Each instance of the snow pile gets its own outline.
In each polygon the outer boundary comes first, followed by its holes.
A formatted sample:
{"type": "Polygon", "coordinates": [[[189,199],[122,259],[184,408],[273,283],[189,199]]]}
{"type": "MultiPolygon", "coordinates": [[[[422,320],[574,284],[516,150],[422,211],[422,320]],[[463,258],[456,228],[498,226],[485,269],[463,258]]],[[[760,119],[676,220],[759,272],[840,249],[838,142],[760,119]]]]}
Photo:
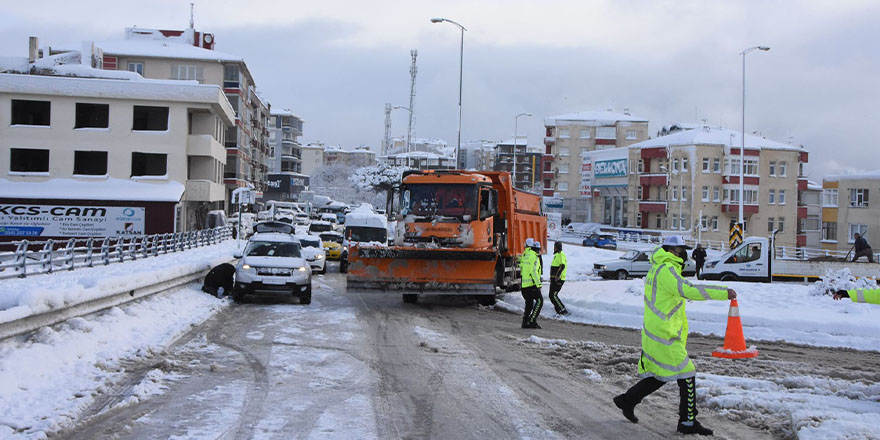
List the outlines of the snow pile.
{"type": "Polygon", "coordinates": [[[597,372],[591,369],[586,368],[582,370],[586,380],[592,382],[601,382],[602,378],[602,376],[597,372]]]}
{"type": "Polygon", "coordinates": [[[349,181],[358,188],[362,190],[375,191],[386,191],[401,181],[402,173],[410,168],[399,166],[394,166],[383,163],[375,166],[363,167],[359,168],[349,177],[349,181]]]}
{"type": "Polygon", "coordinates": [[[877,284],[876,280],[868,278],[861,278],[857,279],[851,273],[849,268],[844,268],[837,271],[829,270],[826,273],[820,280],[815,282],[810,292],[813,295],[830,295],[839,290],[866,289],[877,289],[877,284]]]}

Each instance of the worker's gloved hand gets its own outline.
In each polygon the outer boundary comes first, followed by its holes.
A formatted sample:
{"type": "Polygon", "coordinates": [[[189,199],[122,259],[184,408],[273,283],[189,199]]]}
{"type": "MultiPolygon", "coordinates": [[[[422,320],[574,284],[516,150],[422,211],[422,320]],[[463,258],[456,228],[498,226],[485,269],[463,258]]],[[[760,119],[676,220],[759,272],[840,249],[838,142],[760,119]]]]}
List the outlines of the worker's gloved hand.
{"type": "Polygon", "coordinates": [[[842,298],[849,298],[849,293],[845,290],[837,290],[833,295],[834,300],[839,300],[842,298]]]}
{"type": "Polygon", "coordinates": [[[737,298],[737,293],[732,289],[728,288],[727,291],[729,300],[733,300],[737,298]]]}

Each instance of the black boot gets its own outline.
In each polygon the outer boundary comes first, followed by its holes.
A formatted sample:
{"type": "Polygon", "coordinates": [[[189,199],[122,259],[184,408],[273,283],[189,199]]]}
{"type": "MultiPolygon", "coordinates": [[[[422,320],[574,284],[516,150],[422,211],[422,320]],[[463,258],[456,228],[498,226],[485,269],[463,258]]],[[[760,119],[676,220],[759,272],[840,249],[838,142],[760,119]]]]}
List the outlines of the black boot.
{"type": "Polygon", "coordinates": [[[626,400],[626,394],[622,394],[614,397],[613,401],[618,408],[622,410],[624,417],[633,423],[638,423],[638,418],[634,414],[634,405],[629,405],[626,400]]]}
{"type": "Polygon", "coordinates": [[[701,425],[698,421],[694,420],[692,426],[684,426],[683,422],[679,422],[677,429],[678,432],[684,434],[689,435],[693,434],[709,436],[714,434],[712,430],[701,425]]]}
{"type": "Polygon", "coordinates": [[[542,327],[536,322],[532,322],[528,324],[528,328],[535,329],[541,329],[542,327]]]}

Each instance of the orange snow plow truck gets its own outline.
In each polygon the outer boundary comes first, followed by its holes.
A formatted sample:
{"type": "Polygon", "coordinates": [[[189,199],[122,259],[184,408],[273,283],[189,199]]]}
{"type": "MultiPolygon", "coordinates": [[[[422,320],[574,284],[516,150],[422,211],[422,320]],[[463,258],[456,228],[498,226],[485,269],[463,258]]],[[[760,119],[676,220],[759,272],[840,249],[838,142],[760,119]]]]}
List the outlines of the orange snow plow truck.
{"type": "Polygon", "coordinates": [[[541,196],[513,188],[509,173],[502,171],[408,171],[403,174],[401,184],[389,193],[387,211],[391,220],[396,220],[392,246],[354,243],[348,252],[349,263],[347,279],[348,288],[386,291],[401,294],[404,302],[416,302],[420,294],[474,295],[481,304],[494,304],[497,291],[514,291],[520,288],[518,256],[522,254],[526,238],[533,238],[542,243],[542,253],[546,252],[547,224],[541,209],[541,196]]]}

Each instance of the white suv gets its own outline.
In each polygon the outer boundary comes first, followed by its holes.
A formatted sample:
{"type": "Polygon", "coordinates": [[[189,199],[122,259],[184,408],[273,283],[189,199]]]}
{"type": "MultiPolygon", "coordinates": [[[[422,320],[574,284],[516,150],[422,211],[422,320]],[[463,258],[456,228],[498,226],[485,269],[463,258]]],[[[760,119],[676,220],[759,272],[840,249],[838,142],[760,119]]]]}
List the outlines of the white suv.
{"type": "Polygon", "coordinates": [[[301,304],[309,304],[311,300],[311,277],[312,271],[302,255],[300,242],[291,234],[268,232],[254,234],[249,240],[243,253],[236,253],[235,257],[240,259],[237,265],[233,295],[235,302],[241,302],[245,295],[264,294],[288,294],[298,297],[301,304]]]}
{"type": "Polygon", "coordinates": [[[320,236],[300,235],[295,236],[299,241],[302,247],[301,252],[303,256],[316,274],[326,274],[326,254],[323,248],[320,236]]]}

